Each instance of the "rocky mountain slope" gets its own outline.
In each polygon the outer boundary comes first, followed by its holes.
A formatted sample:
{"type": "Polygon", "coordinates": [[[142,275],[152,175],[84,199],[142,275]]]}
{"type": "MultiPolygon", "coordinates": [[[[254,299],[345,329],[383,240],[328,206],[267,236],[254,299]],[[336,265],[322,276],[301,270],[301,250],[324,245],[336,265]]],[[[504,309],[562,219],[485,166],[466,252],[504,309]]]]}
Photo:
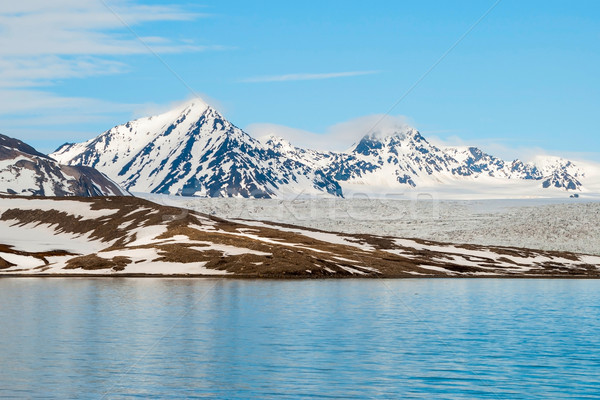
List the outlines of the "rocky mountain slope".
{"type": "Polygon", "coordinates": [[[0,134],[0,193],[16,195],[45,196],[96,196],[127,195],[128,193],[122,189],[115,183],[98,171],[90,167],[61,165],[53,159],[39,152],[23,142],[0,134]]]}
{"type": "Polygon", "coordinates": [[[196,100],[184,107],[155,117],[143,118],[116,127],[85,143],[64,145],[51,155],[65,164],[94,167],[110,176],[130,191],[217,197],[240,197],[269,198],[284,193],[298,193],[303,191],[309,194],[325,192],[334,195],[341,195],[341,189],[336,181],[326,176],[323,170],[307,163],[305,160],[282,157],[223,118],[217,111],[200,100],[196,100]]]}
{"type": "Polygon", "coordinates": [[[412,189],[427,189],[453,186],[457,191],[469,185],[483,191],[488,186],[505,185],[509,191],[518,185],[540,195],[561,191],[585,192],[586,170],[570,161],[557,158],[545,158],[538,164],[502,160],[473,147],[439,148],[432,144],[413,128],[405,127],[376,131],[365,136],[347,152],[327,152],[297,148],[281,138],[271,137],[260,142],[233,125],[214,109],[200,100],[195,100],[182,107],[154,117],[138,119],[115,127],[84,143],[62,145],[52,156],[64,164],[89,166],[99,169],[130,191],[190,196],[267,198],[322,194],[341,197],[351,192],[382,193],[412,189]]]}
{"type": "Polygon", "coordinates": [[[460,148],[456,147],[441,149],[428,142],[418,131],[412,128],[405,128],[401,130],[378,132],[366,136],[349,151],[345,153],[336,154],[335,160],[330,166],[328,172],[334,174],[338,181],[366,186],[373,184],[388,186],[392,183],[404,184],[412,187],[423,186],[433,186],[454,181],[479,179],[483,185],[485,178],[499,181],[526,180],[539,182],[539,188],[555,188],[578,191],[582,188],[581,180],[585,175],[584,171],[569,161],[556,159],[554,164],[548,163],[543,167],[539,167],[532,163],[524,163],[518,160],[507,162],[486,153],[475,147],[460,148]]]}
{"type": "Polygon", "coordinates": [[[335,278],[358,277],[362,278],[405,277],[600,277],[600,257],[573,253],[490,246],[457,245],[414,239],[404,239],[374,235],[356,235],[333,233],[287,225],[245,220],[229,221],[177,208],[162,206],[134,197],[75,198],[47,199],[0,195],[0,276],[142,276],[149,275],[263,278],[335,278]]]}

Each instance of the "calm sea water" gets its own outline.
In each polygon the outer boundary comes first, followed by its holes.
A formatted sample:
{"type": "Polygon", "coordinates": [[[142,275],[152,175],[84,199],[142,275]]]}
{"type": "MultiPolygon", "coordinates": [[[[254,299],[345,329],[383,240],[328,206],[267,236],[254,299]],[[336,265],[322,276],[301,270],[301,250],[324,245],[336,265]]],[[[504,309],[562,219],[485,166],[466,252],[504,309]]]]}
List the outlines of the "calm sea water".
{"type": "Polygon", "coordinates": [[[0,398],[240,398],[344,398],[519,399],[600,398],[600,281],[576,280],[473,280],[451,279],[304,281],[265,281],[154,279],[0,279],[0,398]]]}

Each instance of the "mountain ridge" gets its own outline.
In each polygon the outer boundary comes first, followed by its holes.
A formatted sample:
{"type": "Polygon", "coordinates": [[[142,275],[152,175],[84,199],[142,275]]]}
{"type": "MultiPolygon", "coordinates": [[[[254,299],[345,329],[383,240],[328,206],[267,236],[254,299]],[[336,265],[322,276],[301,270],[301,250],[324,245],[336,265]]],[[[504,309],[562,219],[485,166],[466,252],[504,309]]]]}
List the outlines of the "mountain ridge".
{"type": "Polygon", "coordinates": [[[0,134],[0,193],[15,195],[44,196],[81,196],[85,197],[118,195],[125,196],[130,195],[100,172],[89,166],[67,165],[61,165],[50,157],[39,152],[22,141],[0,134]]]}
{"type": "Polygon", "coordinates": [[[446,184],[477,183],[482,186],[518,183],[533,192],[547,193],[551,190],[585,192],[586,172],[572,161],[559,159],[540,165],[518,161],[506,161],[486,153],[475,147],[456,147],[440,148],[431,143],[414,128],[400,125],[394,129],[382,129],[364,136],[348,150],[343,152],[313,150],[296,147],[284,139],[273,136],[256,139],[228,121],[216,110],[200,99],[195,99],[175,109],[157,116],[142,118],[119,125],[86,142],[60,146],[51,156],[65,164],[94,166],[131,191],[191,196],[273,198],[290,196],[323,194],[340,197],[354,191],[370,192],[384,190],[398,190],[442,187],[446,184]]]}

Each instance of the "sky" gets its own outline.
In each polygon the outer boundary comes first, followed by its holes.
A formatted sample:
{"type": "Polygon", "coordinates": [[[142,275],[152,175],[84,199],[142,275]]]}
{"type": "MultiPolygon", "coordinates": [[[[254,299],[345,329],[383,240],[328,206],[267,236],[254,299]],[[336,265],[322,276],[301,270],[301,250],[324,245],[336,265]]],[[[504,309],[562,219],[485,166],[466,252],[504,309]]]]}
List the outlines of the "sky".
{"type": "Polygon", "coordinates": [[[339,128],[355,126],[368,131],[368,121],[379,121],[378,115],[388,115],[412,125],[437,144],[476,145],[489,152],[509,159],[543,153],[600,161],[600,73],[600,1],[509,0],[471,1],[305,1],[301,2],[214,0],[198,1],[114,0],[24,0],[0,3],[0,133],[19,138],[43,151],[50,152],[63,143],[86,140],[128,120],[166,110],[174,104],[198,95],[219,109],[231,122],[257,136],[269,133],[284,135],[302,145],[319,140],[321,146],[348,148],[355,138],[339,128]]]}

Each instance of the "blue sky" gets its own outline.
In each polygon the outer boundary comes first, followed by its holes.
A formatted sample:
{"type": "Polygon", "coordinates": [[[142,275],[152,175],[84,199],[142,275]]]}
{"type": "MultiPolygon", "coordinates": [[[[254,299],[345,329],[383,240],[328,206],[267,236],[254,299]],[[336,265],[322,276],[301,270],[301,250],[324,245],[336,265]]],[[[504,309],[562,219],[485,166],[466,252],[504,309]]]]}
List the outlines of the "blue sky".
{"type": "MultiPolygon", "coordinates": [[[[235,124],[258,134],[267,129],[286,134],[289,128],[326,135],[335,124],[387,111],[496,1],[345,1],[307,1],[303,2],[208,0],[203,2],[179,1],[24,0],[21,4],[0,4],[0,132],[22,139],[47,152],[67,141],[82,141],[131,118],[164,109],[197,93],[213,103],[235,124]]],[[[403,116],[427,136],[449,144],[472,144],[508,158],[523,157],[539,151],[600,161],[600,134],[598,126],[600,91],[600,3],[596,1],[528,1],[502,0],[390,113],[403,116]]]]}

